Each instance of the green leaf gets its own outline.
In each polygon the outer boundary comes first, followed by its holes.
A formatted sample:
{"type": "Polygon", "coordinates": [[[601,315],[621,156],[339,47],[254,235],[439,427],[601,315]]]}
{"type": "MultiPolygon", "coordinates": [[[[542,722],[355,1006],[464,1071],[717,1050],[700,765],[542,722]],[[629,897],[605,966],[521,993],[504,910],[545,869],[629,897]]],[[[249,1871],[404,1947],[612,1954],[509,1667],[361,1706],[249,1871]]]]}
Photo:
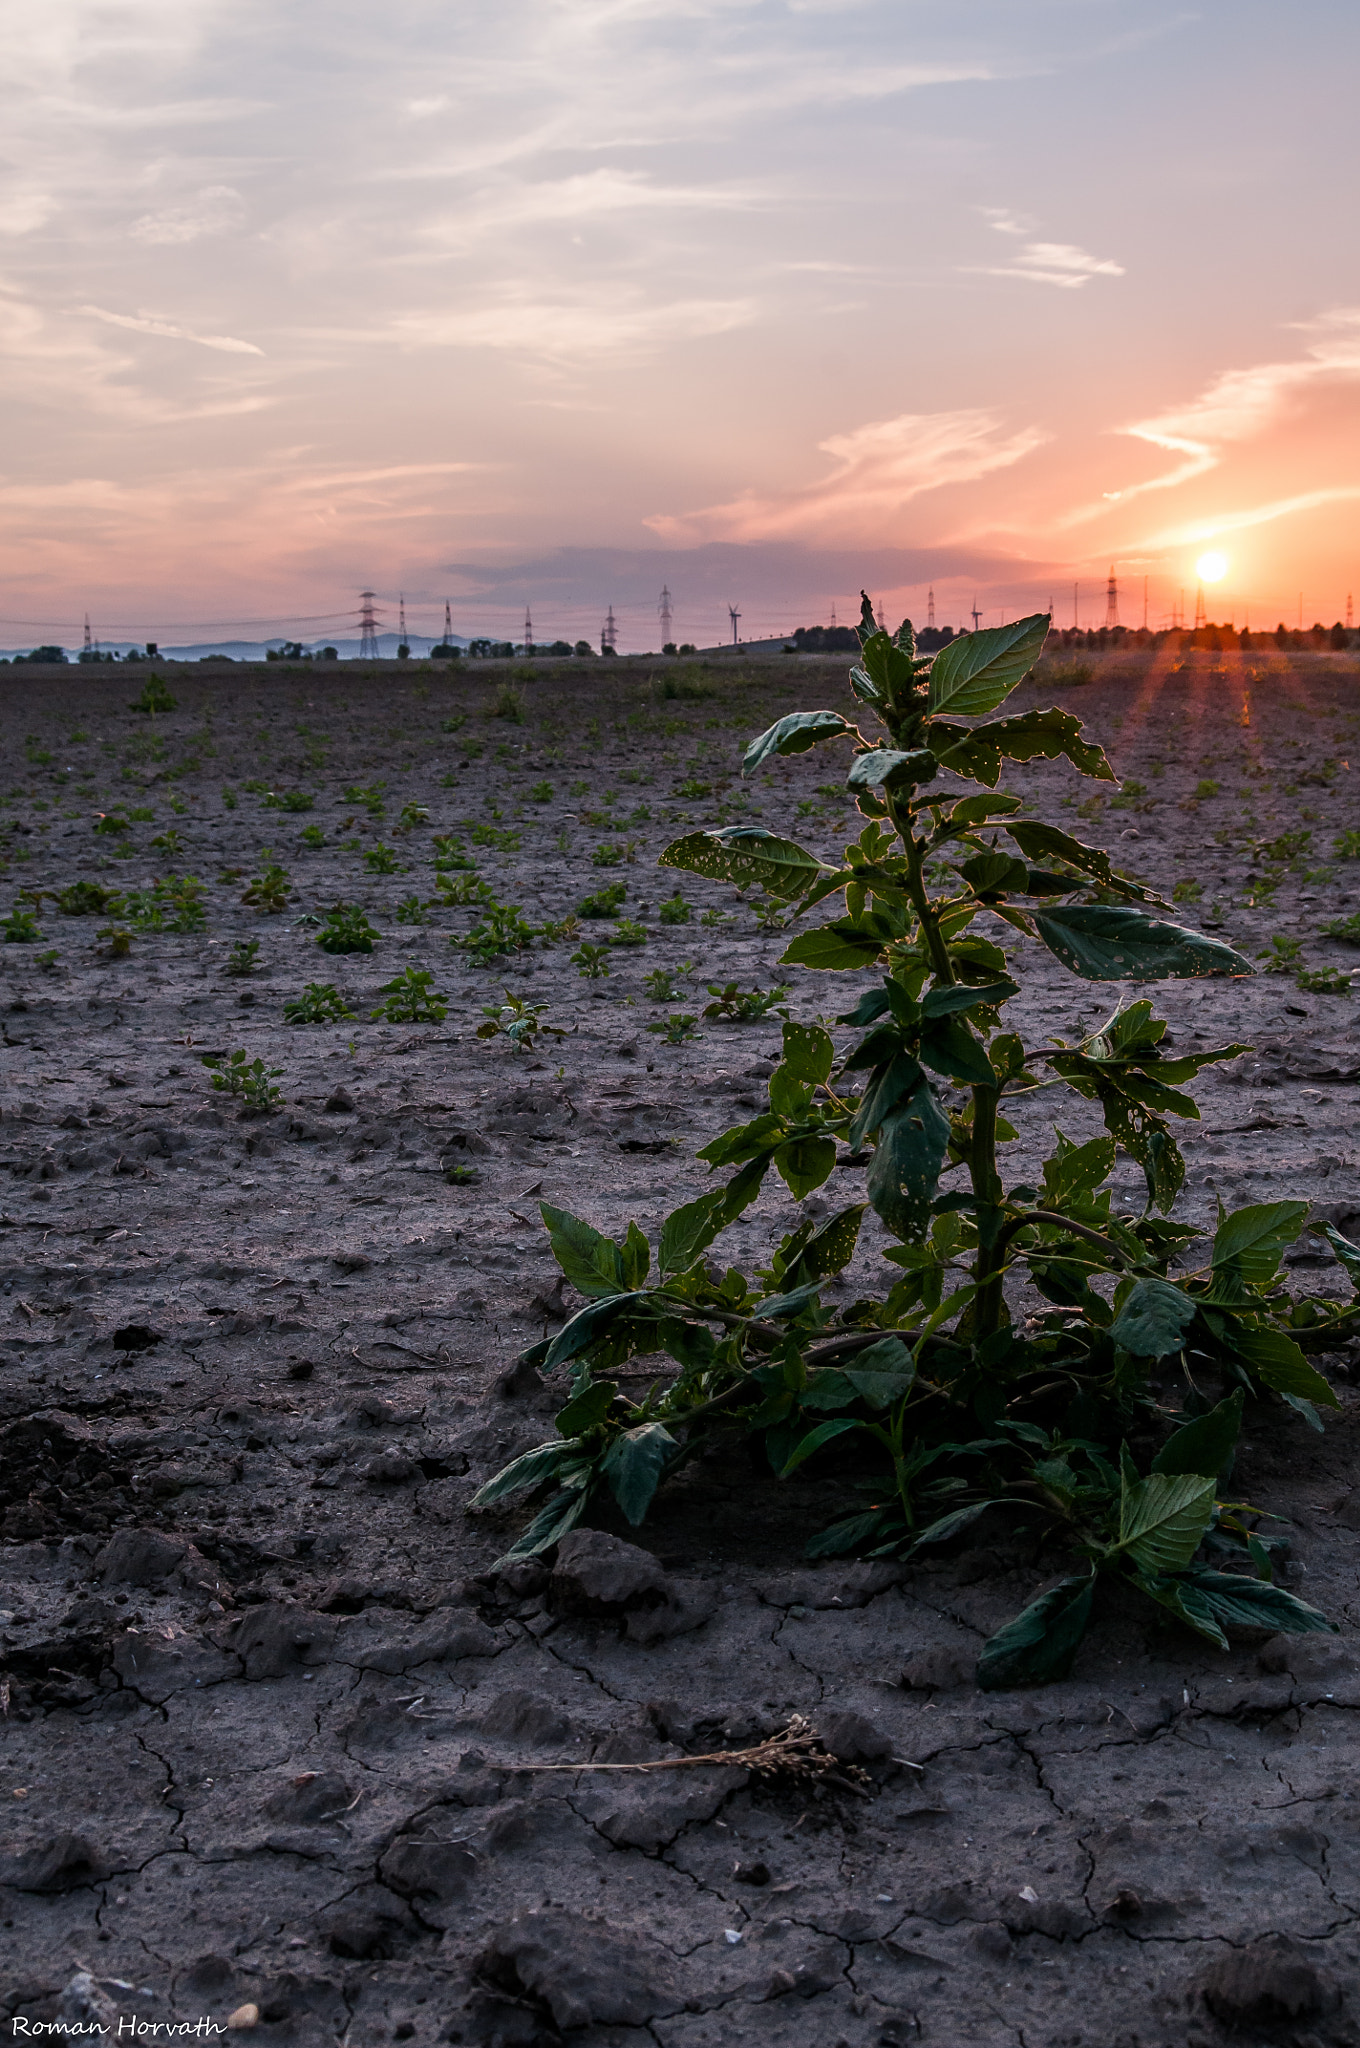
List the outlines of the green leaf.
{"type": "Polygon", "coordinates": [[[1003,627],[979,632],[952,641],[937,654],[929,672],[929,708],[932,713],[947,711],[958,717],[975,717],[993,710],[1027,674],[1041,653],[1050,622],[1048,614],[1035,614],[1003,627]]]}
{"type": "Polygon", "coordinates": [[[1214,1236],[1212,1260],[1215,1267],[1234,1263],[1248,1285],[1265,1285],[1274,1277],[1284,1248],[1296,1239],[1308,1215],[1309,1203],[1298,1201],[1284,1201],[1244,1207],[1223,1218],[1214,1236]]]}
{"type": "Polygon", "coordinates": [[[804,1409],[814,1412],[836,1411],[849,1407],[859,1398],[856,1389],[851,1385],[844,1372],[833,1368],[813,1372],[799,1397],[799,1403],[804,1409]]]}
{"type": "Polygon", "coordinates": [[[660,1274],[665,1275],[683,1270],[692,1264],[716,1237],[721,1226],[719,1222],[727,1196],[727,1189],[719,1188],[703,1195],[677,1209],[666,1218],[661,1230],[658,1258],[660,1274]]]}
{"type": "Polygon", "coordinates": [[[933,1021],[923,1028],[919,1046],[919,1060],[934,1071],[970,1086],[996,1087],[997,1078],[986,1051],[964,1022],[955,1017],[933,1021]]]}
{"type": "MultiPolygon", "coordinates": [[[[1196,1315],[1196,1304],[1182,1289],[1164,1280],[1152,1277],[1138,1279],[1110,1329],[1114,1342],[1138,1357],[1159,1358],[1182,1350],[1185,1333],[1196,1315]]],[[[1205,1469],[1198,1467],[1154,1465],[1154,1470],[1185,1471],[1205,1469]]]]}
{"type": "Polygon", "coordinates": [[[836,1147],[833,1139],[817,1136],[810,1136],[792,1140],[775,1150],[772,1163],[796,1200],[802,1200],[828,1179],[836,1164],[836,1147]]]}
{"type": "Polygon", "coordinates": [[[609,1485],[620,1508],[631,1525],[638,1526],[643,1520],[668,1465],[678,1452],[678,1445],[660,1422],[649,1422],[627,1431],[614,1440],[601,1464],[601,1473],[609,1485]]]}
{"type": "Polygon", "coordinates": [[[854,1419],[838,1419],[819,1424],[800,1440],[779,1471],[777,1476],[782,1479],[787,1477],[825,1444],[848,1432],[860,1429],[865,1425],[854,1419]]]}
{"type": "Polygon", "coordinates": [[[1188,1626],[1223,1650],[1229,1648],[1227,1640],[1208,1602],[1201,1597],[1188,1577],[1162,1577],[1135,1572],[1132,1580],[1146,1595],[1167,1609],[1188,1626]]]}
{"type": "Polygon", "coordinates": [[[640,1289],[646,1281],[650,1267],[651,1253],[648,1241],[635,1221],[630,1220],[620,1255],[620,1269],[624,1288],[633,1291],[640,1289]]]}
{"type": "Polygon", "coordinates": [[[1236,1323],[1229,1332],[1229,1341],[1238,1356],[1264,1385],[1279,1393],[1333,1408],[1341,1406],[1337,1396],[1324,1376],[1310,1364],[1299,1346],[1278,1329],[1236,1323]]]}
{"type": "Polygon", "coordinates": [[[554,1545],[579,1521],[589,1503],[592,1489],[583,1478],[580,1486],[564,1489],[550,1499],[520,1537],[496,1564],[493,1570],[512,1560],[540,1554],[554,1545]]]}
{"type": "Polygon", "coordinates": [[[1253,972],[1250,962],[1229,946],[1124,905],[1075,905],[1031,912],[1039,937],[1071,971],[1085,979],[1109,981],[1204,977],[1214,975],[1246,975],[1253,972]]]}
{"type": "Polygon", "coordinates": [[[920,1241],[931,1225],[931,1209],[950,1136],[950,1125],[928,1080],[923,1077],[915,1089],[885,1116],[867,1178],[867,1191],[873,1207],[891,1232],[907,1241],[920,1241]]]}
{"type": "Polygon", "coordinates": [[[1345,1269],[1355,1290],[1360,1291],[1360,1248],[1345,1237],[1331,1223],[1326,1223],[1321,1227],[1338,1260],[1345,1269]]]}
{"type": "Polygon", "coordinates": [[[989,1499],[975,1502],[953,1511],[929,1524],[914,1537],[912,1544],[913,1551],[932,1545],[947,1542],[977,1521],[986,1510],[1002,1503],[989,1499]]]}
{"type": "Polygon", "coordinates": [[[552,1251],[566,1279],[586,1296],[603,1297],[619,1293],[625,1286],[622,1256],[616,1243],[573,1214],[541,1201],[540,1212],[549,1234],[552,1251]]]}
{"type": "Polygon", "coordinates": [[[1193,1588],[1222,1627],[1289,1633],[1337,1632],[1337,1627],[1323,1613],[1283,1589],[1261,1580],[1198,1568],[1182,1584],[1193,1588]]]}
{"type": "Polygon", "coordinates": [[[824,1083],[830,1075],[834,1059],[834,1045],[829,1033],[819,1026],[786,1021],[783,1026],[783,1061],[798,1081],[814,1085],[824,1083]]]}
{"type": "Polygon", "coordinates": [[[571,1447],[558,1440],[540,1445],[523,1453],[485,1483],[473,1496],[470,1505],[474,1507],[482,1507],[518,1492],[533,1489],[553,1475],[565,1457],[572,1454],[571,1447]]]}
{"type": "Polygon", "coordinates": [[[977,1668],[977,1684],[984,1690],[1043,1683],[1067,1676],[1090,1618],[1096,1581],[1094,1571],[1088,1575],[1068,1577],[1037,1599],[985,1643],[977,1668]]]}
{"type": "Polygon", "coordinates": [[[980,1006],[997,1006],[1019,993],[1017,984],[1008,978],[982,986],[944,985],[933,988],[922,998],[921,1009],[926,1019],[935,1019],[980,1006]]]}
{"type": "Polygon", "coordinates": [[[794,938],[781,956],[779,964],[795,964],[818,970],[846,971],[862,969],[877,961],[885,948],[886,939],[866,930],[854,920],[845,918],[794,938]]]}
{"type": "Polygon", "coordinates": [[[1146,893],[1140,886],[1115,872],[1106,852],[1087,846],[1056,827],[1040,821],[1022,820],[1005,824],[1003,828],[1030,859],[1061,858],[1111,891],[1141,899],[1146,893]]]}
{"type": "Polygon", "coordinates": [[[687,870],[709,878],[744,886],[759,885],[776,897],[789,898],[800,894],[821,870],[822,863],[803,847],[757,826],[736,826],[717,831],[692,833],[669,844],[659,858],[659,865],[687,870]]]}
{"type": "Polygon", "coordinates": [[[864,789],[885,785],[894,788],[905,783],[924,785],[934,780],[938,767],[936,756],[928,748],[902,752],[891,749],[876,749],[854,756],[847,778],[847,788],[864,789]]]}
{"type": "Polygon", "coordinates": [[[1115,1143],[1112,1137],[1097,1137],[1078,1145],[1070,1144],[1054,1126],[1060,1149],[1044,1162],[1043,1207],[1056,1208],[1079,1191],[1094,1190],[1106,1180],[1113,1169],[1115,1158],[1115,1143]]]}
{"type": "Polygon", "coordinates": [[[853,733],[855,729],[840,713],[824,710],[794,713],[782,717],[749,745],[743,758],[742,775],[750,775],[770,754],[791,755],[807,751],[820,742],[853,733]]]}
{"type": "Polygon", "coordinates": [[[843,1519],[811,1538],[805,1546],[803,1555],[809,1559],[848,1555],[881,1533],[885,1520],[883,1508],[874,1508],[866,1512],[843,1519]]]}
{"type": "Polygon", "coordinates": [[[751,1315],[766,1319],[775,1319],[786,1316],[791,1317],[798,1315],[817,1297],[820,1283],[811,1282],[794,1289],[764,1298],[753,1307],[751,1315]]]}
{"type": "Polygon", "coordinates": [[[1239,1388],[1215,1407],[1177,1430],[1162,1447],[1152,1461],[1152,1472],[1166,1474],[1195,1474],[1218,1477],[1230,1464],[1240,1435],[1244,1400],[1243,1390],[1239,1388]]]}
{"type": "Polygon", "coordinates": [[[1053,708],[1033,711],[972,729],[936,721],[927,728],[927,735],[944,768],[994,788],[1003,756],[1020,762],[1066,756],[1079,771],[1097,780],[1117,780],[1102,749],[1081,739],[1082,722],[1073,715],[1053,708]]]}
{"type": "Polygon", "coordinates": [[[619,1390],[614,1382],[605,1380],[586,1385],[566,1403],[556,1418],[556,1427],[562,1438],[573,1438],[584,1434],[604,1421],[619,1390]]]}
{"type": "Polygon", "coordinates": [[[1121,1502],[1119,1548],[1150,1573],[1181,1569],[1189,1564],[1212,1518],[1217,1480],[1192,1473],[1157,1473],[1133,1483],[1124,1480],[1121,1502]]]}
{"type": "Polygon", "coordinates": [[[570,1361],[580,1355],[609,1332],[612,1325],[623,1316],[654,1313],[651,1306],[653,1297],[644,1292],[628,1292],[590,1301],[569,1320],[553,1339],[544,1362],[545,1371],[570,1361]]]}
{"type": "Polygon", "coordinates": [[[1006,853],[991,851],[967,858],[960,866],[959,873],[979,897],[1014,891],[1024,892],[1028,881],[1028,870],[1025,863],[1006,853]]]}
{"type": "Polygon", "coordinates": [[[919,1063],[911,1054],[900,1052],[875,1071],[846,1134],[846,1139],[852,1150],[858,1150],[866,1138],[876,1130],[903,1098],[912,1094],[921,1086],[923,1078],[919,1063]]]}
{"type": "Polygon", "coordinates": [[[813,1234],[799,1255],[796,1264],[798,1272],[813,1278],[824,1279],[843,1269],[853,1257],[863,1216],[868,1204],[862,1203],[849,1206],[835,1214],[813,1234]]]}

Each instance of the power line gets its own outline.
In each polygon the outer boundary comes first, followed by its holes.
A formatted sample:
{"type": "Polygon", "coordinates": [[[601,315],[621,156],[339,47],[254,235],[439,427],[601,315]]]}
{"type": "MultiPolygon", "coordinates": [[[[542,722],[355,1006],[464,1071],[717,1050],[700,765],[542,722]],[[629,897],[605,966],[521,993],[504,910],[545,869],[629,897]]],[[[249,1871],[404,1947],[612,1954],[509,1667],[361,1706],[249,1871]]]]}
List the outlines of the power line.
{"type": "Polygon", "coordinates": [[[361,593],[360,614],[360,658],[377,659],[379,655],[378,634],[378,623],[375,608],[374,592],[369,590],[361,593]]]}

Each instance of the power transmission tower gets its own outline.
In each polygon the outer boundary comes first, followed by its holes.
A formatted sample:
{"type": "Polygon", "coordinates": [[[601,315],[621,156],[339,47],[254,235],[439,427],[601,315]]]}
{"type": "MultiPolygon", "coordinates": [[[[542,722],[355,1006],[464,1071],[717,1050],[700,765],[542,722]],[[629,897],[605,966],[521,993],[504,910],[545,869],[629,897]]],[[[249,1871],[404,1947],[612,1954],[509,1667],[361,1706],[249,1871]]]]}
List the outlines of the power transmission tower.
{"type": "MultiPolygon", "coordinates": [[[[84,639],[83,643],[84,653],[89,654],[92,650],[92,641],[89,615],[87,611],[84,618],[84,639]]],[[[1349,622],[1349,599],[1348,601],[1348,624],[1349,622]]]]}
{"type": "Polygon", "coordinates": [[[399,596],[399,643],[403,645],[408,644],[404,604],[404,593],[399,596]]]}
{"type": "Polygon", "coordinates": [[[446,646],[451,643],[452,633],[450,603],[446,601],[444,612],[444,625],[443,641],[446,646]]]}
{"type": "Polygon", "coordinates": [[[879,632],[886,632],[886,625],[882,602],[880,599],[876,613],[876,620],[879,632]]]}
{"type": "Polygon", "coordinates": [[[531,655],[535,652],[534,645],[533,628],[530,609],[526,603],[524,630],[524,639],[523,650],[526,655],[531,655]]]}
{"type": "Polygon", "coordinates": [[[608,608],[606,621],[601,631],[601,647],[602,653],[616,651],[617,627],[611,604],[608,608]]]}
{"type": "Polygon", "coordinates": [[[1207,625],[1207,617],[1202,583],[1198,583],[1197,588],[1194,624],[1194,630],[1198,631],[1207,625]]]}
{"type": "Polygon", "coordinates": [[[663,648],[673,642],[671,594],[664,584],[658,604],[658,612],[661,630],[661,637],[663,648]]]}
{"type": "Polygon", "coordinates": [[[973,620],[973,629],[975,633],[978,631],[982,614],[976,603],[976,596],[971,612],[971,616],[973,620]]]}
{"type": "Polygon", "coordinates": [[[831,631],[834,632],[837,628],[837,619],[835,602],[833,598],[831,607],[830,626],[831,631]]]}
{"type": "Polygon", "coordinates": [[[1107,586],[1107,604],[1104,624],[1106,629],[1116,628],[1119,624],[1117,581],[1113,563],[1110,568],[1107,586]]]}
{"type": "Polygon", "coordinates": [[[360,659],[379,659],[378,622],[375,607],[375,593],[370,590],[361,591],[360,620],[360,659]]]}
{"type": "Polygon", "coordinates": [[[936,624],[933,585],[928,588],[927,625],[927,630],[934,632],[936,624]]]}
{"type": "Polygon", "coordinates": [[[728,607],[732,630],[732,643],[734,647],[739,646],[738,623],[742,613],[730,603],[728,607]]]}

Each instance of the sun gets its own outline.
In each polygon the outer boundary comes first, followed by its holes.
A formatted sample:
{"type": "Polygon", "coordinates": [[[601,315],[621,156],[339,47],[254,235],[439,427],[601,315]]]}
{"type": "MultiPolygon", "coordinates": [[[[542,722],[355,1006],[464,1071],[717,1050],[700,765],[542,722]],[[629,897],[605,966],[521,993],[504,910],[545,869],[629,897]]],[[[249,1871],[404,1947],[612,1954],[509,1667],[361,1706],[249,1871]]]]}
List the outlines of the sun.
{"type": "Polygon", "coordinates": [[[1197,574],[1201,581],[1212,583],[1221,580],[1226,573],[1228,566],[1227,556],[1218,551],[1210,551],[1200,557],[1196,565],[1197,574]]]}

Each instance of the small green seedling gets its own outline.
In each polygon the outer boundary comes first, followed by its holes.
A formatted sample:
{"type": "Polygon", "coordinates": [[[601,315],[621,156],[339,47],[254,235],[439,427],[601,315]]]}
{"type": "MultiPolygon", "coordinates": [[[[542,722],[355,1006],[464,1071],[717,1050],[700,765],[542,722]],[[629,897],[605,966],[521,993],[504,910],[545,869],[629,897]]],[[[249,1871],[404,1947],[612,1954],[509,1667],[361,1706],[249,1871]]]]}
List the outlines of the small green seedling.
{"type": "Polygon", "coordinates": [[[443,1179],[449,1184],[455,1186],[472,1185],[480,1180],[480,1170],[470,1165],[459,1163],[444,1169],[443,1179]]]}
{"type": "Polygon", "coordinates": [[[458,713],[445,718],[440,721],[440,730],[447,734],[458,733],[467,722],[467,713],[458,713]]]}
{"type": "Polygon", "coordinates": [[[1270,948],[1258,954],[1257,959],[1266,962],[1264,971],[1270,975],[1295,974],[1303,941],[1277,934],[1272,937],[1270,948]]]}
{"type": "Polygon", "coordinates": [[[715,906],[711,906],[702,913],[699,922],[706,927],[720,927],[733,922],[733,915],[720,909],[715,906]]]}
{"type": "Polygon", "coordinates": [[[130,704],[129,708],[135,712],[151,716],[173,712],[177,707],[177,701],[158,676],[152,675],[148,679],[139,697],[130,704]]]}
{"type": "Polygon", "coordinates": [[[694,1015],[687,1013],[671,1013],[667,1018],[650,1022],[647,1026],[648,1032],[661,1036],[668,1044],[680,1044],[699,1036],[698,1021],[694,1015]]]}
{"type": "Polygon", "coordinates": [[[500,904],[489,893],[485,901],[484,914],[465,937],[451,936],[450,945],[466,953],[472,964],[483,968],[509,953],[527,949],[539,935],[539,929],[528,921],[517,906],[500,904]]]}
{"type": "Polygon", "coordinates": [[[645,925],[631,918],[622,918],[617,921],[610,936],[610,945],[627,947],[644,945],[648,942],[649,934],[645,925]]]}
{"type": "Polygon", "coordinates": [[[1360,945],[1360,911],[1345,917],[1338,917],[1327,921],[1320,927],[1324,935],[1349,944],[1360,945]]]}
{"type": "Polygon", "coordinates": [[[67,916],[101,915],[109,912],[117,900],[117,893],[100,884],[83,881],[68,885],[55,893],[54,900],[58,911],[67,916]]]}
{"type": "Polygon", "coordinates": [[[608,946],[584,942],[570,957],[572,964],[577,967],[579,977],[590,979],[608,978],[610,974],[609,951],[608,946]]]}
{"type": "Polygon", "coordinates": [[[478,1038],[489,1039],[499,1035],[508,1038],[517,1051],[532,1051],[540,1032],[559,1037],[567,1035],[561,1028],[544,1024],[543,1018],[548,1006],[546,1002],[532,1003],[513,994],[506,987],[504,1004],[482,1007],[486,1021],[476,1030],[478,1038]]]}
{"type": "Polygon", "coordinates": [[[313,851],[321,849],[325,843],[325,835],[323,829],[316,825],[311,825],[304,829],[300,837],[300,844],[313,851]]]}
{"type": "Polygon", "coordinates": [[[333,955],[371,952],[379,934],[360,907],[340,902],[325,914],[325,921],[315,941],[321,950],[333,955]]]}
{"type": "Polygon", "coordinates": [[[720,1018],[743,1022],[761,1021],[773,1012],[786,1018],[788,1014],[786,1001],[789,991],[788,985],[777,985],[769,991],[754,989],[743,992],[735,981],[722,986],[710,983],[706,989],[713,999],[702,1011],[705,1018],[720,1018]]]}
{"type": "Polygon", "coordinates": [[[625,856],[625,849],[617,844],[609,843],[600,843],[594,850],[591,857],[593,866],[604,868],[615,867],[623,863],[625,856]]]}
{"type": "Polygon", "coordinates": [[[578,907],[578,915],[590,919],[613,918],[626,898],[626,887],[622,882],[605,885],[581,901],[578,907]]]}
{"type": "Polygon", "coordinates": [[[3,938],[5,943],[32,943],[40,939],[42,935],[33,912],[25,909],[17,903],[11,910],[3,925],[3,938]]]}
{"type": "Polygon", "coordinates": [[[1192,878],[1183,878],[1175,883],[1172,893],[1172,899],[1174,903],[1197,902],[1203,897],[1203,885],[1199,880],[1192,878]]]}
{"type": "Polygon", "coordinates": [[[474,870],[477,864],[466,852],[463,842],[454,835],[438,835],[432,841],[436,871],[455,870],[474,870]]]}
{"type": "Polygon", "coordinates": [[[1333,851],[1336,858],[1342,860],[1360,860],[1360,830],[1348,829],[1333,840],[1333,851]]]}
{"type": "Polygon", "coordinates": [[[522,848],[522,832],[513,828],[500,829],[494,826],[478,823],[471,826],[469,834],[473,844],[495,850],[515,852],[522,848]]]}
{"type": "Polygon", "coordinates": [[[126,928],[117,924],[98,928],[97,937],[106,941],[106,945],[101,949],[105,957],[112,959],[126,958],[130,953],[132,945],[132,933],[126,928]]]}
{"type": "Polygon", "coordinates": [[[96,814],[93,829],[95,833],[118,837],[124,837],[130,829],[129,820],[125,812],[116,811],[96,814]]]}
{"type": "Polygon", "coordinates": [[[662,924],[671,926],[689,924],[692,913],[690,903],[678,892],[659,904],[659,919],[662,924]]]}
{"type": "Polygon", "coordinates": [[[580,929],[580,919],[574,914],[569,914],[562,919],[545,922],[540,928],[540,936],[544,946],[573,940],[578,937],[580,929]]]}
{"type": "Polygon", "coordinates": [[[264,807],[291,813],[304,813],[312,810],[315,805],[315,797],[303,791],[296,789],[282,792],[267,791],[263,798],[264,807]]]}
{"type": "Polygon", "coordinates": [[[369,786],[350,785],[345,788],[341,801],[346,805],[357,805],[365,809],[371,817],[380,817],[384,814],[386,782],[382,782],[369,786]]]}
{"type": "Polygon", "coordinates": [[[224,971],[228,976],[241,977],[249,975],[257,965],[260,948],[259,939],[234,942],[224,966],[224,971]]]}
{"type": "Polygon", "coordinates": [[[678,1001],[683,992],[677,977],[689,975],[693,969],[693,963],[687,960],[674,969],[662,967],[650,971],[643,979],[643,988],[649,999],[654,1002],[667,1003],[678,1001]]]}
{"type": "Polygon", "coordinates": [[[306,984],[300,996],[286,1001],[284,1007],[284,1021],[290,1024],[317,1024],[352,1019],[356,1013],[348,1008],[345,998],[329,983],[310,982],[306,984]]]}
{"type": "Polygon", "coordinates": [[[427,807],[413,800],[409,800],[403,805],[398,818],[396,829],[407,833],[429,822],[429,811],[427,807]]]}
{"type": "Polygon", "coordinates": [[[553,801],[554,791],[553,785],[546,780],[541,780],[530,786],[529,797],[534,803],[545,804],[553,801]]]}
{"type": "Polygon", "coordinates": [[[428,923],[428,912],[426,906],[417,894],[412,893],[401,899],[396,907],[396,916],[398,923],[419,926],[428,923]]]}
{"type": "Polygon", "coordinates": [[[260,874],[252,879],[240,898],[243,903],[254,906],[271,915],[279,914],[286,908],[291,892],[290,880],[287,872],[280,864],[266,859],[260,874]]]}
{"type": "Polygon", "coordinates": [[[434,978],[428,967],[408,967],[391,981],[385,981],[377,993],[385,999],[369,1015],[382,1018],[387,1024],[440,1024],[449,1013],[448,999],[434,986],[434,978]]]}
{"type": "Polygon", "coordinates": [[[238,1099],[250,1110],[270,1111],[282,1102],[282,1092],[274,1083],[282,1069],[267,1069],[259,1057],[248,1063],[245,1049],[239,1049],[224,1056],[202,1055],[202,1064],[212,1072],[212,1084],[215,1091],[225,1092],[238,1099]]]}
{"type": "Polygon", "coordinates": [[[755,918],[758,930],[776,932],[785,929],[788,921],[786,916],[776,900],[768,898],[755,904],[755,918]]]}
{"type": "Polygon", "coordinates": [[[1351,994],[1353,986],[1351,975],[1347,970],[1301,970],[1297,976],[1297,985],[1301,990],[1312,993],[1339,995],[1345,996],[1351,994]]]}
{"type": "Polygon", "coordinates": [[[488,716],[505,720],[517,725],[524,724],[524,713],[522,701],[518,693],[507,683],[502,683],[488,711],[488,716]]]}
{"type": "Polygon", "coordinates": [[[1218,795],[1220,787],[1219,782],[1210,778],[1203,778],[1197,784],[1195,791],[1195,800],[1201,802],[1211,800],[1218,795]]]}
{"type": "Polygon", "coordinates": [[[59,958],[59,951],[55,948],[48,948],[36,956],[36,964],[44,970],[50,972],[56,968],[59,958]]]}
{"type": "Polygon", "coordinates": [[[152,848],[170,855],[176,855],[183,850],[182,836],[177,828],[172,827],[153,837],[150,843],[152,848]]]}
{"type": "Polygon", "coordinates": [[[451,878],[440,873],[436,877],[436,891],[441,902],[447,906],[462,907],[478,903],[494,901],[493,893],[486,882],[474,871],[451,878]]]}
{"type": "Polygon", "coordinates": [[[370,872],[380,874],[389,874],[399,871],[399,861],[395,850],[379,842],[365,851],[363,855],[364,866],[370,872]]]}

